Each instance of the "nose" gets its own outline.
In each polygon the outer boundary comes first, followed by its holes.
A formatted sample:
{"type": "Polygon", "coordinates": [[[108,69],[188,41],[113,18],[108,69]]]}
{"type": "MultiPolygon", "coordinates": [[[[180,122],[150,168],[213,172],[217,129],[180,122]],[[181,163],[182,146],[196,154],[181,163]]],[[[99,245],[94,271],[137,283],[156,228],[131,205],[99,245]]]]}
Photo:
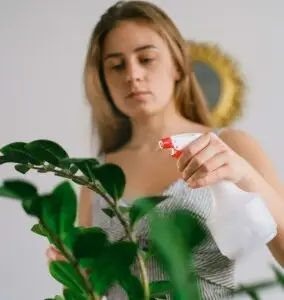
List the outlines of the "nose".
{"type": "Polygon", "coordinates": [[[139,82],[139,81],[143,80],[144,76],[145,76],[143,68],[136,63],[132,62],[130,63],[129,63],[126,69],[126,79],[127,83],[139,82]]]}

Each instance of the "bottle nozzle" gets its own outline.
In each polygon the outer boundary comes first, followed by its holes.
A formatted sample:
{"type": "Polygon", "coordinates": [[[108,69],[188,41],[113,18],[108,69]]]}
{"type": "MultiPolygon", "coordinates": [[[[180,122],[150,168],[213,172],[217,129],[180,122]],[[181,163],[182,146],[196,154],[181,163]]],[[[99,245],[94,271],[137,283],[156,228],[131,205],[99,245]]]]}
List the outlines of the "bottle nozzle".
{"type": "Polygon", "coordinates": [[[162,149],[168,149],[173,148],[173,146],[172,141],[170,137],[168,137],[161,139],[159,142],[159,148],[162,149]]]}

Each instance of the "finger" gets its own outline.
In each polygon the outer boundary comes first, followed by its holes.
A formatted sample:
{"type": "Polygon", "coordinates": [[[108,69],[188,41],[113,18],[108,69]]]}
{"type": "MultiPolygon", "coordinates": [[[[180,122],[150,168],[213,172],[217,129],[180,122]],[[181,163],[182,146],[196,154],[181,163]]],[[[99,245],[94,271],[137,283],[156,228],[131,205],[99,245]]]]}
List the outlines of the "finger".
{"type": "Polygon", "coordinates": [[[177,162],[177,166],[179,171],[182,172],[191,158],[202,150],[209,145],[210,142],[212,138],[211,139],[211,134],[204,134],[198,138],[189,145],[183,148],[182,153],[179,157],[177,162]]]}
{"type": "Polygon", "coordinates": [[[198,153],[193,157],[190,159],[186,167],[184,168],[182,176],[183,176],[183,179],[187,181],[195,172],[200,171],[210,171],[220,166],[220,164],[225,159],[221,153],[222,153],[220,149],[216,147],[215,147],[211,144],[198,153]]]}
{"type": "Polygon", "coordinates": [[[206,174],[206,175],[195,178],[190,179],[188,183],[189,187],[194,188],[198,188],[210,185],[215,183],[221,180],[226,178],[228,173],[229,167],[227,164],[224,165],[211,172],[206,174]]]}
{"type": "Polygon", "coordinates": [[[46,252],[46,255],[49,261],[63,261],[67,259],[62,255],[60,251],[59,251],[53,247],[52,246],[48,248],[46,252]]]}

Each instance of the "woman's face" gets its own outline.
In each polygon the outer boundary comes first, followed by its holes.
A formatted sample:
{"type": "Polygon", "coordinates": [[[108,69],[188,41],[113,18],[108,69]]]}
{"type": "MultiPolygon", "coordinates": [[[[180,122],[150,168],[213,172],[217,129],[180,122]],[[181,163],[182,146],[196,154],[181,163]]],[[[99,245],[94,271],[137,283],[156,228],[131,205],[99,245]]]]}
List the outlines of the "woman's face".
{"type": "Polygon", "coordinates": [[[147,25],[131,21],[122,22],[108,34],[104,42],[103,49],[103,64],[106,83],[114,103],[121,112],[133,119],[157,114],[169,107],[174,105],[172,99],[174,90],[175,82],[179,77],[172,59],[171,54],[166,43],[157,32],[147,25]]]}

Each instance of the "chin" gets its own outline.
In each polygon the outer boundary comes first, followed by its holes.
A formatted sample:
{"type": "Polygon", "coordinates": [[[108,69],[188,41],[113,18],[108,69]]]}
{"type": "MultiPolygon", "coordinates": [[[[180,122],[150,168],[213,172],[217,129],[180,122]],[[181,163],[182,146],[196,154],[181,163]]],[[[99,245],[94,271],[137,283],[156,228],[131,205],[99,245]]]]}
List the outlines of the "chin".
{"type": "Polygon", "coordinates": [[[161,110],[159,110],[152,108],[151,110],[148,106],[147,110],[146,108],[142,109],[141,108],[136,110],[137,111],[132,111],[132,112],[128,114],[131,119],[139,121],[144,121],[148,120],[148,119],[160,114],[161,110]]]}

